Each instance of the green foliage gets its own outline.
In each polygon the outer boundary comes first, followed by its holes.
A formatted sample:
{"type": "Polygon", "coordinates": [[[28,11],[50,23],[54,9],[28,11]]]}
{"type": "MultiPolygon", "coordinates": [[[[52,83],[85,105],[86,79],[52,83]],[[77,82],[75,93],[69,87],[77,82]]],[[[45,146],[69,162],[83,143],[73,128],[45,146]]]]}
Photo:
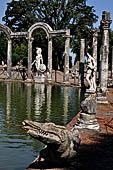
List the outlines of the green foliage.
{"type": "MultiPolygon", "coordinates": [[[[6,64],[7,58],[7,43],[6,36],[4,32],[0,32],[0,61],[2,61],[2,60],[5,61],[6,64]]],[[[0,63],[1,65],[1,62],[0,63]]]]}
{"type": "MultiPolygon", "coordinates": [[[[95,11],[92,6],[87,6],[86,4],[86,0],[60,0],[62,1],[56,0],[19,0],[17,1],[13,0],[9,3],[8,4],[7,9],[3,18],[3,19],[8,27],[9,26],[12,30],[13,31],[27,31],[30,27],[33,24],[37,22],[44,22],[48,24],[52,27],[53,30],[67,29],[69,28],[71,32],[72,37],[71,40],[71,44],[72,52],[77,54],[78,59],[79,59],[80,41],[81,38],[86,38],[86,42],[92,41],[91,39],[91,35],[90,31],[93,25],[93,23],[97,21],[97,16],[95,15],[95,11]]],[[[57,68],[59,63],[61,69],[63,69],[64,55],[64,42],[65,44],[64,38],[60,37],[56,37],[53,41],[53,68],[57,68]]],[[[47,55],[47,46],[45,47],[46,43],[47,45],[47,41],[44,37],[43,41],[40,37],[41,33],[42,32],[38,31],[36,32],[40,33],[35,37],[36,39],[34,44],[40,44],[41,44],[41,48],[46,50],[45,55],[46,57],[47,55]],[[42,42],[40,43],[40,39],[42,42]]],[[[34,49],[36,46],[34,45],[34,49]]]]}
{"type": "Polygon", "coordinates": [[[13,61],[13,65],[16,65],[18,61],[19,62],[21,59],[23,63],[23,65],[28,66],[26,65],[27,63],[27,46],[26,45],[22,43],[19,47],[19,45],[16,45],[13,51],[12,59],[13,61]]]}

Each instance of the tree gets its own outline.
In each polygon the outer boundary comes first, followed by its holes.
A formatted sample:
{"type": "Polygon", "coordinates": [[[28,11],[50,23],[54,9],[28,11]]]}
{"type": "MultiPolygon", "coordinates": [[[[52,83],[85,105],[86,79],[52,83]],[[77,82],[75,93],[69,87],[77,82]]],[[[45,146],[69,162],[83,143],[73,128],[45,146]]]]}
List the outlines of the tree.
{"type": "MultiPolygon", "coordinates": [[[[0,61],[3,61],[1,60],[5,61],[5,65],[6,64],[7,58],[7,39],[5,38],[7,38],[4,32],[0,32],[0,61]]],[[[1,66],[1,62],[0,64],[1,66]]]]}
{"type": "Polygon", "coordinates": [[[21,60],[22,60],[24,66],[27,66],[27,46],[23,43],[21,43],[20,46],[17,44],[16,43],[15,48],[12,49],[14,49],[13,52],[12,60],[14,61],[12,61],[14,66],[15,65],[21,60]]]}
{"type": "MultiPolygon", "coordinates": [[[[54,30],[65,29],[70,29],[71,31],[72,38],[71,40],[71,44],[72,52],[76,53],[79,59],[79,50],[80,46],[79,42],[81,38],[86,38],[89,43],[89,39],[91,42],[91,35],[90,31],[93,26],[93,23],[97,21],[97,16],[95,15],[95,11],[92,6],[87,6],[86,3],[87,0],[60,0],[62,1],[56,0],[19,0],[17,1],[13,0],[9,3],[8,4],[7,9],[3,18],[3,19],[8,27],[9,26],[13,31],[27,31],[29,27],[33,24],[37,22],[44,22],[50,25],[54,30]]],[[[57,66],[59,65],[58,64],[62,66],[64,58],[63,56],[64,48],[64,39],[61,37],[56,37],[58,38],[54,38],[53,55],[54,60],[53,63],[54,68],[56,64],[55,62],[57,61],[57,66]]],[[[44,41],[40,44],[44,45],[44,41]]],[[[39,40],[38,38],[37,41],[39,40]]]]}

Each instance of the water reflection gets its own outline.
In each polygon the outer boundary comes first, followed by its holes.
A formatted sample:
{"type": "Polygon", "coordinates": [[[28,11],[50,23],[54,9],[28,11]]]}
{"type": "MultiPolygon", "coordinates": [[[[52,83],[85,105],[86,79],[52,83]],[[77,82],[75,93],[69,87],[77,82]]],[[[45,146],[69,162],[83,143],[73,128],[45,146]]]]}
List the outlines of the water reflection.
{"type": "Polygon", "coordinates": [[[50,118],[51,110],[51,99],[52,93],[51,95],[52,91],[52,87],[53,86],[49,85],[47,87],[47,116],[46,121],[49,122],[50,122],[50,118]]]}
{"type": "Polygon", "coordinates": [[[29,121],[31,118],[31,99],[32,101],[31,96],[31,92],[32,84],[31,83],[27,83],[26,85],[27,89],[27,108],[26,106],[27,110],[27,113],[29,121]]]}
{"type": "Polygon", "coordinates": [[[25,119],[27,119],[42,122],[53,122],[62,125],[66,125],[75,115],[80,109],[80,102],[82,99],[81,91],[79,89],[67,87],[53,86],[41,84],[35,84],[9,83],[0,83],[0,154],[0,170],[6,169],[11,170],[20,169],[25,169],[28,165],[37,155],[43,145],[39,142],[31,138],[22,130],[21,126],[21,122],[25,119]]]}
{"type": "Polygon", "coordinates": [[[35,118],[38,120],[40,120],[41,108],[42,110],[43,103],[45,103],[45,85],[43,84],[39,85],[41,84],[36,84],[34,85],[35,93],[35,99],[34,103],[35,107],[35,118]]]}
{"type": "Polygon", "coordinates": [[[64,120],[63,121],[65,126],[67,124],[67,120],[68,106],[68,87],[64,87],[64,120]]]}
{"type": "Polygon", "coordinates": [[[7,90],[6,93],[7,97],[5,98],[7,99],[6,102],[6,113],[7,119],[8,121],[10,117],[11,107],[11,83],[7,83],[6,86],[7,86],[6,89],[7,90]]]}

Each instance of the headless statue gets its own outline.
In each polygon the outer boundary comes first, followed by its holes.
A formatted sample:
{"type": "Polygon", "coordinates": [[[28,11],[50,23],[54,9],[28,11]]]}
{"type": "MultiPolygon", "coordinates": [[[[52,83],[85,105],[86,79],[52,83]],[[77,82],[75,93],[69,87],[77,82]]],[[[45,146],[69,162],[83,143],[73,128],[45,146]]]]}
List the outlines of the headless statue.
{"type": "Polygon", "coordinates": [[[89,87],[89,89],[87,89],[95,92],[96,90],[96,84],[95,80],[96,82],[95,77],[95,70],[96,72],[95,64],[96,66],[95,60],[88,52],[87,54],[88,58],[87,67],[87,72],[86,79],[88,83],[89,87]]]}

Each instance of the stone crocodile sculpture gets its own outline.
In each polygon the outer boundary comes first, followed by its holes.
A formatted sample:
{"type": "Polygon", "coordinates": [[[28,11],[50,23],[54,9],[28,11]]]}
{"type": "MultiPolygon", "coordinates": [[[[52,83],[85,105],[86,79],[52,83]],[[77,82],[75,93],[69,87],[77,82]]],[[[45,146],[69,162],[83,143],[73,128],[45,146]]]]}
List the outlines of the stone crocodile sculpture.
{"type": "Polygon", "coordinates": [[[78,147],[80,143],[80,138],[78,134],[78,131],[74,129],[74,131],[69,131],[66,127],[62,126],[56,125],[53,123],[40,123],[27,120],[25,120],[21,123],[23,124],[23,129],[26,130],[29,135],[34,138],[47,145],[45,148],[40,151],[39,157],[44,159],[53,163],[60,164],[64,163],[65,164],[69,164],[76,160],[78,147]]]}

